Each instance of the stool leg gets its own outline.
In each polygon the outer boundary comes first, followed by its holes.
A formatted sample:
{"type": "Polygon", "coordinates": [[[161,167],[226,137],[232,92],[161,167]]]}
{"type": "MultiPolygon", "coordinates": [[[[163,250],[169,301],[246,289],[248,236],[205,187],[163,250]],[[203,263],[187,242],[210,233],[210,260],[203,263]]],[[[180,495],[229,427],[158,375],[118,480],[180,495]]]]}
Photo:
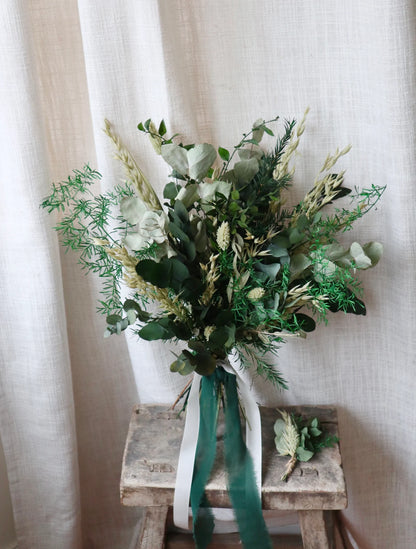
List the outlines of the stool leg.
{"type": "Polygon", "coordinates": [[[143,520],[143,526],[135,549],[163,549],[165,545],[165,534],[166,522],[168,510],[168,506],[159,506],[157,507],[150,507],[146,508],[143,520]]]}
{"type": "Polygon", "coordinates": [[[327,511],[317,510],[304,510],[298,511],[298,515],[301,531],[304,549],[333,549],[332,518],[332,513],[327,511]]]}

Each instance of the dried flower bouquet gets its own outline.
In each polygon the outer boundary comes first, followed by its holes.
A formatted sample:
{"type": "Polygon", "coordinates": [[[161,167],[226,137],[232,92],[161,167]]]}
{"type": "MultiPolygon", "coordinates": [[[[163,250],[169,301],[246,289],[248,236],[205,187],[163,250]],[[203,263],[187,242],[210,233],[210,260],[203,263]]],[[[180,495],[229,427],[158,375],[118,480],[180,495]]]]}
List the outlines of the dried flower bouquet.
{"type": "MultiPolygon", "coordinates": [[[[294,158],[305,127],[305,116],[298,125],[294,120],[284,122],[283,135],[275,137],[271,125],[278,121],[278,117],[269,121],[257,120],[251,129],[231,151],[208,144],[183,144],[177,135],[168,138],[164,121],[157,128],[150,119],[137,128],[148,136],[155,150],[172,169],[161,200],[130,153],[124,147],[108,121],[104,130],[114,143],[117,157],[125,168],[126,182],[103,194],[93,193],[93,185],[102,176],[88,166],[53,187],[51,194],[41,205],[50,212],[57,210],[63,213],[56,227],[66,248],[79,250],[81,266],[105,279],[98,310],[107,316],[106,335],[119,334],[129,326],[144,340],[178,341],[182,347],[169,369],[184,376],[194,372],[201,376],[201,420],[204,413],[209,416],[209,429],[215,429],[219,403],[224,400],[226,413],[238,415],[238,396],[236,378],[224,362],[231,353],[237,356],[242,367],[254,366],[256,372],[277,386],[286,388],[286,382],[275,366],[267,360],[289,336],[304,336],[315,329],[316,321],[327,321],[329,312],[341,311],[361,315],[366,313],[357,271],[375,266],[382,255],[382,245],[376,242],[361,244],[353,242],[347,247],[338,242],[337,236],[350,230],[354,222],[371,210],[381,197],[385,188],[373,185],[368,189],[352,191],[344,185],[344,171],[334,171],[335,163],[349,151],[349,146],[328,156],[310,190],[300,202],[290,207],[288,197],[294,170],[294,158]],[[276,141],[269,152],[259,146],[265,133],[276,141]],[[128,299],[121,299],[122,283],[132,290],[128,299]]],[[[263,547],[269,546],[261,515],[260,499],[254,494],[241,499],[243,478],[236,478],[232,462],[238,443],[228,449],[231,497],[245,546],[251,548],[250,531],[257,520],[255,543],[264,535],[263,547]]],[[[213,517],[204,511],[204,487],[209,475],[212,458],[197,450],[193,489],[194,533],[198,548],[206,547],[213,517]]],[[[253,475],[249,454],[243,449],[240,456],[246,476],[253,475]]],[[[200,427],[199,437],[209,436],[200,427]]]]}

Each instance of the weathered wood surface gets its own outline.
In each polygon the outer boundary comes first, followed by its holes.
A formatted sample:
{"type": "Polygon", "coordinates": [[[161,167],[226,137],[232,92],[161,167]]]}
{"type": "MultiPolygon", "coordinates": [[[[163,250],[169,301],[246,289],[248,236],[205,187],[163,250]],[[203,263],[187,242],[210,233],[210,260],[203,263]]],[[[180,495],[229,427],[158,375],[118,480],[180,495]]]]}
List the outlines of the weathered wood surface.
{"type": "Polygon", "coordinates": [[[298,511],[298,516],[301,529],[303,543],[304,549],[333,549],[334,547],[333,543],[334,537],[332,518],[332,513],[327,511],[315,510],[311,510],[307,511],[298,511]]]}
{"type": "MultiPolygon", "coordinates": [[[[169,410],[169,405],[141,405],[134,409],[130,426],[124,455],[120,487],[122,504],[130,506],[144,506],[173,505],[173,499],[179,451],[183,433],[184,415],[179,419],[177,412],[169,410]]],[[[294,472],[286,483],[279,480],[288,459],[278,456],[275,448],[273,425],[279,415],[275,408],[261,408],[263,444],[263,477],[262,496],[264,509],[300,510],[317,509],[344,509],[347,505],[347,497],[339,447],[327,448],[312,458],[310,462],[298,464],[294,472]]],[[[210,503],[216,507],[230,507],[227,491],[227,477],[221,462],[223,425],[219,424],[218,458],[211,478],[207,486],[207,492],[210,503]]],[[[335,409],[328,407],[304,406],[284,408],[309,417],[317,416],[328,431],[337,435],[337,418],[335,409]]]]}
{"type": "Polygon", "coordinates": [[[169,506],[160,506],[158,507],[148,507],[142,520],[142,528],[136,544],[136,549],[163,549],[165,546],[165,537],[166,523],[169,506]]]}

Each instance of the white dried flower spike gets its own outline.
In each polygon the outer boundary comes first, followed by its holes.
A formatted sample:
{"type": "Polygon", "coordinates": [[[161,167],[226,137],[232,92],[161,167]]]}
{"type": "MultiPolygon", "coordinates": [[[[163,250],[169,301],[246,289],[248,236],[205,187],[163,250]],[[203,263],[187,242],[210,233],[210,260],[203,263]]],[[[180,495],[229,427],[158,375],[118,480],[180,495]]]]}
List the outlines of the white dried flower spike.
{"type": "Polygon", "coordinates": [[[252,301],[257,301],[261,299],[264,295],[265,294],[265,290],[264,289],[260,287],[256,287],[251,290],[250,291],[247,295],[248,299],[249,299],[252,301]]]}
{"type": "Polygon", "coordinates": [[[217,231],[217,243],[220,249],[224,251],[227,249],[230,243],[230,232],[229,225],[227,221],[223,221],[217,231]]]}

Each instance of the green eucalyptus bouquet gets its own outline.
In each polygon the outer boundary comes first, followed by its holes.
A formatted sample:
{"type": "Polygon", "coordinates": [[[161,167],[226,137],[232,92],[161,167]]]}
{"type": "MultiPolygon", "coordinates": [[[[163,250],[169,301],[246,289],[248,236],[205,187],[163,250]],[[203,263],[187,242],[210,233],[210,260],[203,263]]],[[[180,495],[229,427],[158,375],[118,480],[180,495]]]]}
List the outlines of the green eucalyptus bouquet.
{"type": "MultiPolygon", "coordinates": [[[[294,158],[305,127],[306,112],[300,123],[285,120],[281,136],[275,136],[272,128],[278,117],[268,121],[259,119],[232,150],[208,144],[184,144],[178,135],[168,137],[164,121],[158,127],[149,119],[137,128],[148,136],[155,150],[170,167],[171,172],[161,200],[108,121],[104,130],[114,143],[117,157],[126,170],[126,182],[103,194],[94,193],[94,185],[102,176],[87,165],[63,182],[54,185],[51,194],[41,205],[50,212],[57,210],[62,214],[56,227],[66,248],[80,251],[81,266],[105,279],[98,308],[107,318],[106,336],[118,334],[130,326],[141,339],[179,342],[181,347],[169,369],[182,375],[197,373],[210,388],[201,388],[201,401],[214,398],[209,424],[214,430],[219,402],[224,399],[226,411],[238,405],[237,384],[225,364],[230,353],[236,354],[242,367],[253,365],[257,373],[279,387],[286,388],[286,381],[268,358],[290,336],[303,336],[314,330],[317,321],[327,322],[329,312],[342,312],[362,315],[366,313],[357,271],[375,266],[382,255],[382,245],[377,242],[342,244],[336,239],[376,205],[385,188],[374,185],[367,189],[353,191],[344,185],[344,171],[333,170],[337,161],[349,151],[350,146],[327,156],[311,188],[300,202],[290,205],[289,192],[294,172],[294,158]],[[264,135],[275,142],[273,148],[266,150],[260,144],[264,135]],[[123,284],[132,290],[127,299],[121,297],[123,284]]],[[[194,533],[198,547],[206,547],[206,535],[198,535],[207,513],[199,513],[199,507],[204,505],[204,475],[194,498],[194,533]]],[[[255,513],[245,514],[240,495],[231,495],[244,545],[251,548],[247,529],[255,513]]],[[[204,456],[197,451],[195,466],[201,470],[204,456]]]]}

